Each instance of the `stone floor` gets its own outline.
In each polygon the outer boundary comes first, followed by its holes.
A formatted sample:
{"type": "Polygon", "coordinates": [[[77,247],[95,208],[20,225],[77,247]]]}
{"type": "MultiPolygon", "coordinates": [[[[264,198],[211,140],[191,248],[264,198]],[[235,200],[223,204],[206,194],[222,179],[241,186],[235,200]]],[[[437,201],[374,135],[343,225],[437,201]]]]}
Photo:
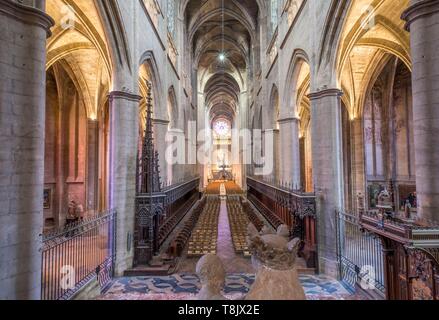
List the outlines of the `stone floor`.
{"type": "MultiPolygon", "coordinates": [[[[194,300],[200,288],[200,282],[195,273],[195,266],[199,259],[190,259],[184,258],[178,267],[176,274],[164,277],[146,277],[122,278],[115,280],[107,291],[97,299],[102,300],[194,300]]],[[[228,275],[223,293],[228,299],[235,300],[243,299],[245,295],[249,290],[254,281],[254,269],[249,259],[235,253],[230,232],[226,203],[223,201],[221,205],[219,221],[217,254],[223,262],[228,275]]],[[[300,279],[309,300],[359,300],[363,297],[352,294],[337,280],[325,276],[307,275],[301,275],[300,279]]]]}
{"type": "MultiPolygon", "coordinates": [[[[200,283],[198,277],[193,274],[177,274],[172,276],[162,277],[147,277],[125,278],[117,279],[103,295],[97,299],[101,300],[194,300],[200,288],[200,283]]],[[[358,300],[363,299],[363,297],[352,294],[338,281],[325,276],[307,275],[301,275],[300,280],[305,290],[308,300],[358,300]]],[[[254,281],[254,274],[229,274],[226,280],[226,285],[223,291],[224,295],[229,299],[236,300],[242,299],[249,290],[254,281]]]]}

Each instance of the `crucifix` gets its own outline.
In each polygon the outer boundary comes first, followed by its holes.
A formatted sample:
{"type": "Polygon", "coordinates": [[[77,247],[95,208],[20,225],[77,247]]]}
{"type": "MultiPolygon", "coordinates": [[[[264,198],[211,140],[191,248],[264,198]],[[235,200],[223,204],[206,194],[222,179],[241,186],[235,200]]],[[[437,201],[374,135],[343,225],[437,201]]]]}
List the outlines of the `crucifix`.
{"type": "Polygon", "coordinates": [[[223,180],[226,180],[227,175],[226,174],[226,169],[229,167],[226,165],[225,156],[224,154],[223,157],[222,165],[219,166],[220,170],[221,168],[222,176],[223,180]]]}

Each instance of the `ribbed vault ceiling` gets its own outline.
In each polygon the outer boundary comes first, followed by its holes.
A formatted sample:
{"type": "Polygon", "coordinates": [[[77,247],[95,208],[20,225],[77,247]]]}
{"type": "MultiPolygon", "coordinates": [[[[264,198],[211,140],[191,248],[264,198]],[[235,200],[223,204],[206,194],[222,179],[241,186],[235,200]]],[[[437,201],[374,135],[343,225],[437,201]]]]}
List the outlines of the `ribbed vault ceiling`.
{"type": "Polygon", "coordinates": [[[227,118],[232,122],[238,108],[240,93],[246,85],[247,73],[252,64],[250,60],[252,44],[254,40],[258,19],[259,10],[258,3],[253,0],[209,0],[205,1],[193,0],[187,3],[185,15],[187,29],[192,51],[193,60],[198,70],[198,79],[199,89],[205,93],[205,105],[210,112],[210,119],[227,118]],[[223,54],[226,59],[220,59],[223,54]]]}

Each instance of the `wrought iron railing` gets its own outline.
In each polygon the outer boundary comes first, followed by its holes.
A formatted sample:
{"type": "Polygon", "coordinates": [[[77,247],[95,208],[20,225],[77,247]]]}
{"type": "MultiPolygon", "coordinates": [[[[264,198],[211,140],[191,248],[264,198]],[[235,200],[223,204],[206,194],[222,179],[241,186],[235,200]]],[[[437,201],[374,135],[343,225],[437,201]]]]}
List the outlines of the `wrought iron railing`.
{"type": "Polygon", "coordinates": [[[385,296],[385,279],[383,250],[383,246],[379,238],[363,229],[357,216],[338,211],[336,212],[337,242],[337,254],[339,266],[339,277],[343,283],[353,290],[359,285],[366,290],[373,290],[383,297],[385,296]]]}
{"type": "Polygon", "coordinates": [[[115,235],[116,213],[113,209],[70,225],[62,229],[49,233],[43,235],[42,260],[41,289],[41,294],[42,300],[66,300],[70,299],[92,280],[96,277],[102,289],[110,282],[113,274],[113,265],[115,254],[115,235]]]}

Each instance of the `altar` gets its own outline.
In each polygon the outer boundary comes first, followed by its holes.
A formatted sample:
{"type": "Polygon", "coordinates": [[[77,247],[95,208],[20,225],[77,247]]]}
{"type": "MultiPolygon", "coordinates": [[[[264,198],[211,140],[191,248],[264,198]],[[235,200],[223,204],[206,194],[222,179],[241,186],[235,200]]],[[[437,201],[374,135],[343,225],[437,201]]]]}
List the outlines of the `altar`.
{"type": "Polygon", "coordinates": [[[217,165],[216,168],[212,169],[211,176],[209,179],[209,182],[216,181],[234,181],[234,177],[232,171],[232,167],[227,165],[226,165],[224,161],[222,165],[217,165]]]}

